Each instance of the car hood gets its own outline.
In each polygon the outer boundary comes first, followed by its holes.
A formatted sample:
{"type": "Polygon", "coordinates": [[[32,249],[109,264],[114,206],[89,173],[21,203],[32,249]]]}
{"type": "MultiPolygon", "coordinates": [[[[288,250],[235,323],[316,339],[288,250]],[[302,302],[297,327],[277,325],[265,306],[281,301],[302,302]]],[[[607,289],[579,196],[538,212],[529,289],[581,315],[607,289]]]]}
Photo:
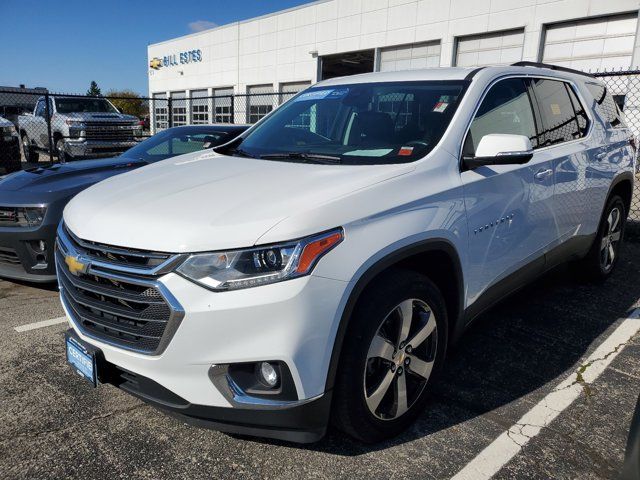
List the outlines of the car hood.
{"type": "Polygon", "coordinates": [[[75,112],[71,113],[60,114],[67,118],[71,120],[99,122],[102,121],[106,122],[121,121],[135,121],[138,119],[135,117],[130,115],[115,113],[82,112],[75,112]]]}
{"type": "MultiPolygon", "coordinates": [[[[196,153],[168,159],[145,168],[112,178],[80,193],[67,206],[64,213],[65,224],[80,238],[101,243],[140,249],[167,252],[193,252],[252,246],[269,230],[284,219],[316,210],[324,204],[413,170],[411,164],[367,166],[327,165],[305,164],[224,156],[216,153],[196,153]]],[[[297,237],[311,234],[341,225],[341,218],[311,215],[296,232],[297,237]]],[[[296,237],[278,239],[289,240],[296,237]]]]}
{"type": "Polygon", "coordinates": [[[142,166],[147,163],[122,157],[108,159],[79,161],[62,164],[55,164],[17,172],[6,176],[0,180],[0,204],[26,204],[47,203],[53,199],[71,195],[107,178],[142,166]]]}

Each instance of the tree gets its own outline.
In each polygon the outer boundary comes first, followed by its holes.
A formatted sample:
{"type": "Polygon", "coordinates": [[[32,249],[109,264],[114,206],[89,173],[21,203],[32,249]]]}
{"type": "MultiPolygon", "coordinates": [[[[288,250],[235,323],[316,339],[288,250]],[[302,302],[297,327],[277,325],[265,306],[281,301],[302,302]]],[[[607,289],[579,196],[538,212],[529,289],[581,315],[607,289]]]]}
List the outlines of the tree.
{"type": "Polygon", "coordinates": [[[123,113],[136,116],[137,117],[142,117],[149,114],[148,106],[144,99],[140,98],[140,95],[133,91],[125,89],[126,90],[109,90],[106,95],[110,102],[123,113]]]}
{"type": "Polygon", "coordinates": [[[101,90],[98,85],[95,81],[91,81],[90,86],[86,94],[89,96],[101,96],[101,90]]]}

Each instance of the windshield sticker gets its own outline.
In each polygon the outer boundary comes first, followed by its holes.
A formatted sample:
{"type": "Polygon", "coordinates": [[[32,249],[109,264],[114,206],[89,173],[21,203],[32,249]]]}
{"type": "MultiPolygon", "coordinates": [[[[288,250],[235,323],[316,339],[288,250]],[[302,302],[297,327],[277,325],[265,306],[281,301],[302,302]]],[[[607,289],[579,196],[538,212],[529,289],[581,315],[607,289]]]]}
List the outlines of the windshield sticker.
{"type": "Polygon", "coordinates": [[[551,103],[550,106],[551,111],[554,116],[561,115],[561,110],[560,105],[556,103],[551,103]]]}
{"type": "Polygon", "coordinates": [[[327,90],[319,90],[309,91],[302,94],[293,100],[295,101],[307,101],[318,100],[323,99],[333,92],[332,88],[327,90]]]}
{"type": "Polygon", "coordinates": [[[349,90],[348,88],[340,88],[332,91],[331,92],[326,98],[331,99],[337,98],[341,98],[348,94],[349,90]]]}
{"type": "Polygon", "coordinates": [[[381,157],[388,154],[394,150],[392,149],[373,149],[369,150],[355,150],[350,152],[346,152],[342,155],[349,156],[360,156],[377,157],[381,157]]]}
{"type": "Polygon", "coordinates": [[[400,148],[398,155],[401,156],[408,156],[412,155],[414,147],[404,146],[400,148]]]}
{"type": "Polygon", "coordinates": [[[439,101],[434,107],[433,110],[433,112],[443,113],[447,108],[449,104],[446,102],[439,101]]]}
{"type": "Polygon", "coordinates": [[[293,100],[294,102],[303,101],[311,101],[325,99],[331,99],[342,98],[349,92],[349,88],[341,88],[337,89],[332,89],[314,90],[306,92],[297,97],[293,100]]]}

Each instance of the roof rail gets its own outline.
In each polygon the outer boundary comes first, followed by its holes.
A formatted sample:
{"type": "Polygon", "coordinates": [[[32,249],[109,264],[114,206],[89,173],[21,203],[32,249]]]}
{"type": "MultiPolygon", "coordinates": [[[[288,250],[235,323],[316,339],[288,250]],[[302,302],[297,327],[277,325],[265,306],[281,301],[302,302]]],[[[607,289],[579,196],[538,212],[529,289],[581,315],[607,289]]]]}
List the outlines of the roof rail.
{"type": "Polygon", "coordinates": [[[521,61],[514,63],[510,66],[534,67],[543,68],[580,75],[595,78],[592,74],[582,71],[565,67],[540,62],[521,61]]]}

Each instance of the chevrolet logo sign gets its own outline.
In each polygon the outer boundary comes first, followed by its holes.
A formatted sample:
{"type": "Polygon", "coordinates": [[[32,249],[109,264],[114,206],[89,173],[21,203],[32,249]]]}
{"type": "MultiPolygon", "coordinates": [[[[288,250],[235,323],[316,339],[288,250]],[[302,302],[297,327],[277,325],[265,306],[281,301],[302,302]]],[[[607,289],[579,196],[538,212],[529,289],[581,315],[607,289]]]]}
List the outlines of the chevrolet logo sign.
{"type": "Polygon", "coordinates": [[[150,67],[151,68],[155,70],[159,70],[162,65],[162,60],[156,57],[151,60],[149,65],[150,67]]]}
{"type": "Polygon", "coordinates": [[[78,257],[70,255],[65,256],[65,262],[67,266],[70,273],[75,276],[86,273],[89,267],[89,263],[85,263],[78,257]]]}

